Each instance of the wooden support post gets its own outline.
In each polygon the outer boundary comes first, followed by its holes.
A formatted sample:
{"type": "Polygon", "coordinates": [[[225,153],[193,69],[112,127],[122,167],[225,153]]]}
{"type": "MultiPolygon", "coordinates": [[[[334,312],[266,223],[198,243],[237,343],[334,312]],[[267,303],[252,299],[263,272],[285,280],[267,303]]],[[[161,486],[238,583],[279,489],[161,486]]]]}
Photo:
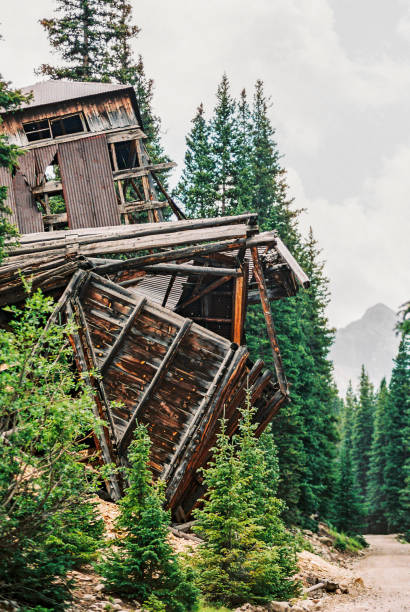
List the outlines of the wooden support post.
{"type": "Polygon", "coordinates": [[[267,292],[266,284],[261,264],[257,247],[251,247],[251,251],[254,267],[254,275],[258,285],[262,308],[266,324],[273,355],[273,360],[280,389],[284,395],[288,395],[288,387],[283,368],[282,360],[278,344],[267,292]]]}
{"type": "Polygon", "coordinates": [[[167,192],[163,186],[160,180],[155,171],[151,171],[151,174],[155,181],[161,193],[163,194],[175,215],[180,220],[186,219],[186,215],[182,212],[173,199],[167,192]]]}
{"type": "Polygon", "coordinates": [[[111,347],[105,358],[105,359],[100,368],[100,372],[103,374],[111,362],[120,347],[135,319],[144,306],[146,302],[146,297],[140,296],[138,302],[131,312],[123,328],[117,337],[114,343],[111,347]]]}
{"type": "Polygon", "coordinates": [[[183,324],[174,338],[154,376],[147,388],[146,388],[131,417],[119,445],[119,453],[124,454],[129,443],[135,426],[138,414],[140,413],[143,407],[149,400],[153,391],[166,372],[182,341],[191,328],[192,324],[192,320],[185,320],[183,324]]]}
{"type": "Polygon", "coordinates": [[[136,194],[140,201],[143,201],[143,195],[140,190],[135,180],[131,178],[130,182],[136,194]]]}
{"type": "Polygon", "coordinates": [[[232,313],[232,328],[231,337],[232,341],[239,345],[243,344],[245,316],[246,312],[248,276],[248,265],[244,262],[242,265],[242,275],[237,277],[235,280],[232,313]]]}

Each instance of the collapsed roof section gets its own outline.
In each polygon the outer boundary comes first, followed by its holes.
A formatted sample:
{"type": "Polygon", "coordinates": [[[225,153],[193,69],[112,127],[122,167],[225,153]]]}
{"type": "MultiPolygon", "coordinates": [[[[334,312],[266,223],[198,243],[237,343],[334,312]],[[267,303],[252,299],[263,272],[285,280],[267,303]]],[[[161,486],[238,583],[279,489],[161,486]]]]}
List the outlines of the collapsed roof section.
{"type": "MultiPolygon", "coordinates": [[[[137,421],[146,424],[152,441],[151,466],[154,476],[165,479],[168,504],[180,519],[188,516],[203,491],[199,468],[206,465],[216,438],[220,417],[225,414],[229,434],[234,435],[248,386],[252,402],[257,410],[255,418],[260,434],[289,395],[272,317],[269,300],[295,295],[300,286],[309,286],[306,275],[274,232],[259,233],[254,213],[233,217],[99,228],[88,228],[65,232],[48,232],[22,236],[19,246],[9,245],[9,257],[0,267],[0,304],[13,303],[24,298],[23,275],[31,279],[33,287],[60,296],[54,317],[61,313],[75,320],[77,329],[71,337],[78,369],[85,374],[95,393],[97,413],[107,424],[102,435],[95,439],[105,462],[126,463],[127,451],[137,421]],[[244,336],[244,326],[248,296],[256,292],[262,305],[272,350],[274,369],[269,371],[261,360],[252,365],[244,336]]],[[[124,484],[113,475],[110,486],[112,497],[119,498],[124,484]]]]}

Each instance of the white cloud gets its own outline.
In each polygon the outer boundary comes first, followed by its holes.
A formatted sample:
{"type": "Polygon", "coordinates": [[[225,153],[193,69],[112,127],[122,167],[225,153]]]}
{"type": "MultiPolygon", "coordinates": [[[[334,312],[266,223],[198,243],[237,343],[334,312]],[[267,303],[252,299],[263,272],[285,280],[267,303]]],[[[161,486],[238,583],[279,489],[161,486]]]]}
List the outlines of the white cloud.
{"type": "MultiPolygon", "coordinates": [[[[298,207],[306,206],[310,209],[304,224],[311,223],[328,259],[328,272],[332,280],[333,301],[330,311],[334,324],[341,325],[359,317],[367,307],[382,301],[394,308],[406,298],[407,237],[410,185],[410,44],[410,13],[408,0],[391,0],[394,8],[391,28],[384,28],[383,12],[373,11],[369,18],[379,19],[376,35],[370,36],[366,28],[367,8],[371,10],[370,0],[361,12],[363,27],[356,21],[358,10],[353,4],[334,0],[211,0],[204,2],[197,0],[157,0],[154,7],[151,0],[131,0],[136,21],[143,28],[134,50],[144,56],[147,74],[156,81],[155,106],[163,121],[165,146],[170,155],[182,163],[186,134],[198,103],[203,101],[209,110],[214,104],[214,93],[223,71],[228,71],[235,96],[244,85],[250,89],[257,78],[262,78],[274,102],[272,117],[280,147],[298,207]],[[352,47],[352,41],[339,26],[341,17],[346,26],[355,23],[357,36],[365,42],[366,53],[359,55],[352,47]],[[400,45],[400,55],[389,52],[400,45]]],[[[6,39],[0,45],[1,59],[0,72],[20,86],[33,82],[33,68],[51,59],[48,42],[37,19],[52,15],[55,0],[15,0],[3,6],[0,30],[6,39]]]]}
{"type": "Polygon", "coordinates": [[[402,146],[389,158],[383,159],[380,174],[364,180],[361,192],[356,196],[339,201],[329,201],[322,198],[310,199],[306,196],[300,178],[294,169],[289,169],[289,180],[291,192],[299,206],[307,207],[307,213],[302,220],[302,227],[305,232],[311,224],[323,250],[323,256],[327,263],[326,270],[331,279],[332,302],[329,311],[332,322],[339,327],[360,317],[367,307],[381,301],[395,310],[408,296],[410,273],[410,243],[409,238],[410,216],[410,146],[402,146]]]}

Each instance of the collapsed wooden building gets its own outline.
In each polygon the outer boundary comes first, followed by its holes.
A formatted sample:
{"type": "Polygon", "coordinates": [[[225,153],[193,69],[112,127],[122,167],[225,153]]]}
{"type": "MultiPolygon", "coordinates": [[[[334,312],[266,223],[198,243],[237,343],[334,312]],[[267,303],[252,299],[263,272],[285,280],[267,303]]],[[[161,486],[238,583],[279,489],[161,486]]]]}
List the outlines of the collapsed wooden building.
{"type": "MultiPolygon", "coordinates": [[[[123,464],[137,421],[146,425],[152,442],[150,463],[154,476],[165,480],[168,503],[177,518],[185,519],[204,492],[199,468],[207,465],[223,414],[230,436],[235,433],[248,390],[256,410],[257,434],[263,431],[289,395],[269,301],[294,296],[300,288],[309,286],[308,278],[275,232],[259,232],[256,214],[187,221],[156,175],[165,168],[152,165],[142,141],[144,136],[135,96],[128,87],[98,84],[63,84],[55,82],[34,88],[34,102],[4,119],[4,130],[28,151],[14,177],[2,170],[0,184],[8,184],[11,217],[22,233],[18,245],[9,244],[9,256],[0,267],[0,305],[21,302],[25,296],[23,277],[31,279],[33,289],[40,288],[58,300],[50,321],[74,319],[76,325],[71,337],[77,369],[85,374],[94,392],[96,414],[106,422],[102,433],[94,439],[105,463],[123,464]],[[251,362],[244,331],[247,305],[261,302],[273,356],[274,370],[267,369],[263,361],[251,362]],[[61,135],[54,127],[75,112],[81,114],[82,132],[61,135]],[[51,213],[46,194],[63,192],[66,212],[51,213]],[[117,169],[119,155],[116,143],[127,143],[127,169],[117,169]],[[58,162],[62,180],[47,179],[46,166],[58,162]],[[163,221],[162,212],[168,204],[179,221],[163,221]],[[66,90],[73,92],[78,85],[84,99],[68,100],[66,90]],[[148,223],[133,223],[142,214],[148,215],[148,223]],[[131,190],[140,199],[129,204],[131,190]]],[[[125,483],[115,474],[108,484],[112,499],[120,497],[125,483]]]]}

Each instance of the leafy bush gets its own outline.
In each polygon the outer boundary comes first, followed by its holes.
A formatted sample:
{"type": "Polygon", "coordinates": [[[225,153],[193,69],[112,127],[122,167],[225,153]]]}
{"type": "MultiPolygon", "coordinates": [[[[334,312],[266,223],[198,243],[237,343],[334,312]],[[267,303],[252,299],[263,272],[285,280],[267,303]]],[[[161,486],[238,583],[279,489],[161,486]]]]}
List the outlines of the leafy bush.
{"type": "Polygon", "coordinates": [[[123,530],[121,536],[113,543],[113,547],[105,559],[96,568],[104,578],[107,590],[116,593],[125,598],[136,599],[144,604],[144,608],[158,612],[164,608],[169,612],[185,612],[196,608],[198,592],[193,584],[191,571],[182,569],[167,539],[171,513],[163,509],[164,495],[162,482],[152,484],[152,476],[148,466],[150,443],[145,427],[138,426],[128,452],[129,468],[125,469],[129,485],[124,497],[119,503],[120,512],[117,522],[118,527],[123,530]]]}
{"type": "Polygon", "coordinates": [[[78,380],[72,372],[72,352],[68,339],[71,325],[45,324],[53,308],[52,298],[46,298],[38,291],[28,298],[24,310],[13,307],[8,309],[13,315],[9,332],[0,329],[0,594],[6,598],[16,598],[32,607],[62,610],[69,599],[70,582],[66,580],[67,570],[90,557],[95,550],[103,527],[90,500],[96,486],[91,471],[82,464],[80,454],[89,431],[99,426],[92,413],[93,399],[82,380],[78,380]]]}
{"type": "Polygon", "coordinates": [[[263,448],[272,444],[266,438],[259,444],[254,434],[255,426],[252,422],[254,411],[248,398],[247,406],[242,413],[239,435],[232,442],[227,435],[223,419],[216,447],[213,451],[213,460],[204,472],[204,482],[208,490],[204,500],[203,508],[195,511],[197,522],[194,529],[205,541],[198,549],[194,560],[198,584],[206,601],[235,607],[246,602],[263,604],[275,599],[285,600],[296,595],[299,590],[299,584],[290,578],[297,572],[294,539],[286,530],[280,516],[284,504],[273,495],[277,485],[277,467],[263,448]]]}

